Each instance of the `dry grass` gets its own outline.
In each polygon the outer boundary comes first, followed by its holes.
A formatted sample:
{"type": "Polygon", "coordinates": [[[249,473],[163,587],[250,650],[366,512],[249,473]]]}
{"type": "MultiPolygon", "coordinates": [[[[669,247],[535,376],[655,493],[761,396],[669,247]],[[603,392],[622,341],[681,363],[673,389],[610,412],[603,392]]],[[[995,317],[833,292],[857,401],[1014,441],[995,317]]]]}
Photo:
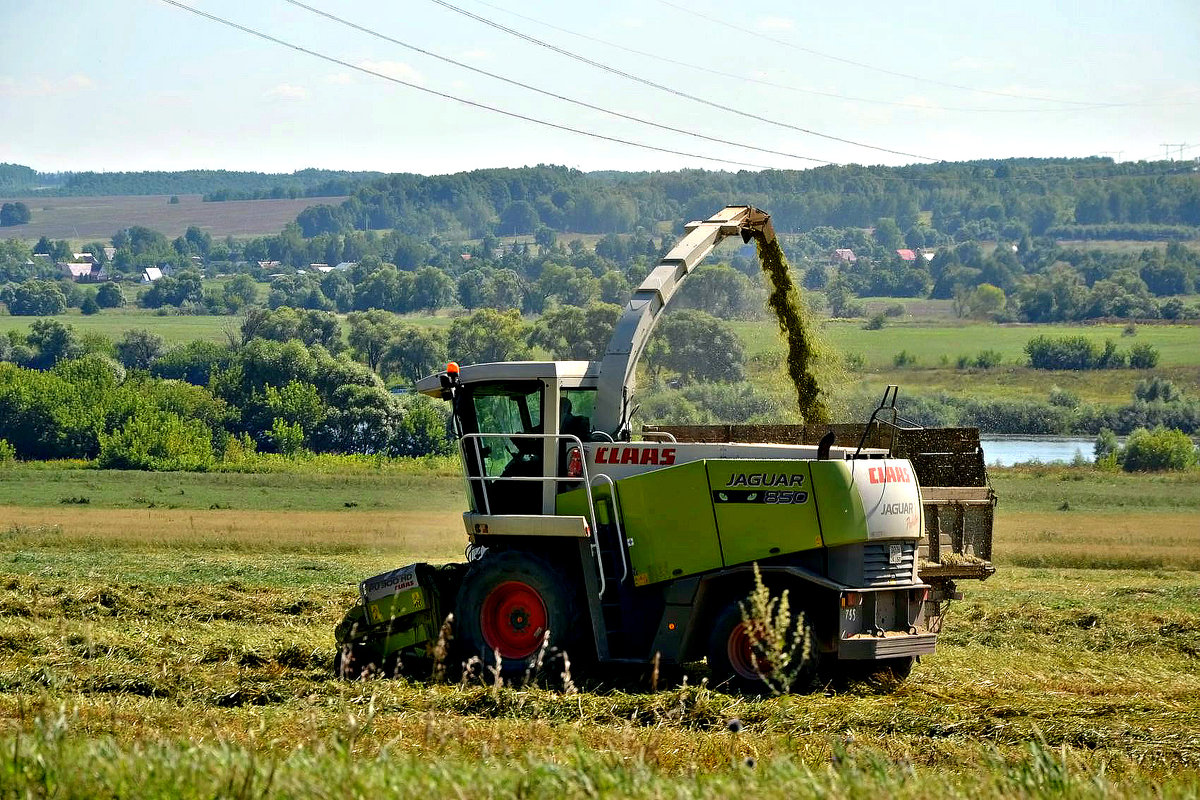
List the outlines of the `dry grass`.
{"type": "Polygon", "coordinates": [[[339,205],[345,197],[255,200],[202,203],[201,195],[179,195],[179,203],[170,205],[168,195],[149,196],[102,196],[19,198],[29,205],[32,215],[30,223],[11,229],[5,234],[33,242],[42,236],[79,242],[108,239],[119,230],[136,225],[142,225],[162,233],[170,239],[183,235],[188,227],[194,225],[216,237],[276,235],[304,209],[322,203],[339,205]]]}
{"type": "Polygon", "coordinates": [[[1200,570],[1200,516],[1194,512],[1073,513],[1068,510],[1059,512],[1011,512],[998,514],[994,540],[994,549],[999,563],[1027,566],[1057,566],[1103,568],[1169,568],[1200,570]]]}
{"type": "Polygon", "coordinates": [[[91,547],[148,550],[331,551],[342,552],[364,550],[385,551],[411,558],[445,560],[460,554],[466,540],[460,512],[415,511],[364,512],[313,512],[156,509],[0,508],[0,535],[7,550],[42,547],[69,548],[91,547]]]}

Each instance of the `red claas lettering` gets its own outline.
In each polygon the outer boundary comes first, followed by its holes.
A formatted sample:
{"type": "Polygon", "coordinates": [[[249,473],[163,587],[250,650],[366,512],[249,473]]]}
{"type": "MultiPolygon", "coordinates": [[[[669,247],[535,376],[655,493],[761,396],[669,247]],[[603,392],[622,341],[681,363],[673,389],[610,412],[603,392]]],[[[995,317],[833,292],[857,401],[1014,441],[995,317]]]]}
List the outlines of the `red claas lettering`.
{"type": "Polygon", "coordinates": [[[676,448],[639,447],[631,447],[599,446],[594,452],[594,460],[596,464],[649,465],[669,466],[674,464],[676,460],[676,448]]]}

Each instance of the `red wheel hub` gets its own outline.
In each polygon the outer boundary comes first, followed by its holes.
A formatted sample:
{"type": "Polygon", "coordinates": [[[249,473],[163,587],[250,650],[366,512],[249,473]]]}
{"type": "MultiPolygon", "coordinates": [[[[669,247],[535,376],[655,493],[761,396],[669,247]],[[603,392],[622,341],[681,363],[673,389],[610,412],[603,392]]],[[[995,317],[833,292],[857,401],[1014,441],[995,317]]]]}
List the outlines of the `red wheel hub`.
{"type": "Polygon", "coordinates": [[[532,587],[520,581],[508,581],[496,586],[485,598],[481,611],[481,628],[483,637],[488,646],[499,653],[503,658],[514,659],[524,658],[534,653],[541,644],[548,622],[548,613],[541,595],[532,587]]]}
{"type": "MultiPolygon", "coordinates": [[[[727,654],[728,660],[735,673],[746,680],[760,680],[760,670],[756,669],[752,649],[753,645],[745,621],[737,623],[731,631],[727,643],[727,654]]],[[[760,657],[759,661],[763,668],[767,666],[760,657]]]]}

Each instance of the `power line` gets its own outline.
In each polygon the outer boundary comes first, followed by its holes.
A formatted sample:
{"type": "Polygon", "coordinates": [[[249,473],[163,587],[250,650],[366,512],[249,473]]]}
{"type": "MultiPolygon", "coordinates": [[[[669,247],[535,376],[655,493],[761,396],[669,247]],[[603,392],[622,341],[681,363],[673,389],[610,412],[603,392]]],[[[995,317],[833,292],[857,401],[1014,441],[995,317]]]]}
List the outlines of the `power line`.
{"type": "Polygon", "coordinates": [[[475,0],[478,4],[550,29],[642,57],[722,77],[797,93],[825,97],[842,101],[874,104],[930,111],[931,110],[978,113],[1058,113],[1121,106],[1175,105],[1171,104],[1100,104],[1069,109],[1041,108],[995,108],[950,106],[885,100],[803,88],[784,83],[727,72],[707,66],[674,59],[657,53],[635,49],[622,44],[572,30],[481,0],[475,0]]]}
{"type": "Polygon", "coordinates": [[[547,90],[470,65],[397,39],[296,0],[284,0],[290,4],[343,25],[410,50],[500,81],[562,101],[620,118],[660,129],[717,143],[780,156],[822,164],[835,163],[830,161],[783,151],[775,150],[711,136],[659,123],[639,117],[606,108],[547,90]]]}
{"type": "Polygon", "coordinates": [[[465,105],[559,130],[610,142],[673,155],[702,159],[708,161],[758,169],[772,169],[768,166],[670,149],[584,130],[488,105],[432,89],[354,64],[343,60],[284,40],[174,0],[161,0],[162,2],[256,37],[320,59],[438,97],[455,101],[465,105]]]}
{"type": "Polygon", "coordinates": [[[747,112],[669,87],[629,73],[574,53],[454,5],[444,0],[429,0],[435,4],[526,41],[599,69],[677,96],[747,118],[814,136],[859,147],[886,153],[935,162],[942,159],[873,145],[805,128],[747,112]]]}
{"type": "Polygon", "coordinates": [[[695,17],[797,50],[811,55],[893,76],[955,89],[996,96],[1080,106],[1108,106],[1121,104],[1101,103],[1040,97],[1032,95],[984,89],[933,79],[893,70],[826,53],[740,26],[729,21],[703,14],[691,8],[686,8],[668,0],[656,0],[661,4],[695,17]]]}

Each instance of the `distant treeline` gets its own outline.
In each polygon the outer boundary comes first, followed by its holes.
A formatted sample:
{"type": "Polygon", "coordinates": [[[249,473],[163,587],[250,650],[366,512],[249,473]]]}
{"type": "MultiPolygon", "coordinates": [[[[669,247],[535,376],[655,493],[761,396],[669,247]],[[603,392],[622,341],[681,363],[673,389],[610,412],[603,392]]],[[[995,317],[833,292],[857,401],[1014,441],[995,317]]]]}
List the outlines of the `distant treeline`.
{"type": "Polygon", "coordinates": [[[297,220],[306,236],[360,230],[394,229],[411,235],[477,238],[486,235],[533,234],[542,226],[558,232],[631,233],[659,222],[703,219],[728,203],[750,203],[770,211],[778,231],[797,233],[820,227],[872,227],[882,218],[894,220],[903,234],[921,230],[962,239],[1018,240],[1025,235],[1042,236],[1058,225],[1103,226],[1118,224],[1134,238],[1175,238],[1187,231],[1140,226],[1200,226],[1200,176],[1188,165],[1172,162],[1113,163],[1110,159],[1016,159],[892,167],[832,166],[802,171],[712,172],[697,170],[646,173],[582,172],[559,166],[483,170],[442,176],[393,175],[362,187],[341,206],[320,206],[305,211],[297,220]]]}
{"type": "Polygon", "coordinates": [[[881,218],[893,219],[903,234],[932,233],[958,240],[1019,240],[1023,235],[1158,240],[1195,237],[1200,222],[1200,175],[1186,162],[1115,163],[1107,158],[1011,159],[888,167],[830,166],[801,171],[719,172],[684,170],[672,172],[583,172],[560,166],[489,169],[439,176],[303,170],[287,175],[218,171],[114,173],[38,173],[23,165],[0,165],[0,194],[202,194],[211,200],[353,194],[343,205],[309,208],[297,219],[305,236],[361,230],[394,230],[417,237],[480,238],[486,235],[534,234],[540,227],[559,232],[624,234],[653,229],[660,222],[705,218],[728,203],[750,203],[771,211],[777,231],[799,233],[818,227],[874,227],[881,218]]]}
{"type": "Polygon", "coordinates": [[[317,197],[330,197],[350,194],[366,182],[385,177],[381,172],[355,172],[307,169],[288,174],[207,170],[131,172],[79,172],[41,173],[22,165],[0,164],[0,195],[73,196],[108,195],[158,195],[201,194],[208,200],[317,197]]]}

